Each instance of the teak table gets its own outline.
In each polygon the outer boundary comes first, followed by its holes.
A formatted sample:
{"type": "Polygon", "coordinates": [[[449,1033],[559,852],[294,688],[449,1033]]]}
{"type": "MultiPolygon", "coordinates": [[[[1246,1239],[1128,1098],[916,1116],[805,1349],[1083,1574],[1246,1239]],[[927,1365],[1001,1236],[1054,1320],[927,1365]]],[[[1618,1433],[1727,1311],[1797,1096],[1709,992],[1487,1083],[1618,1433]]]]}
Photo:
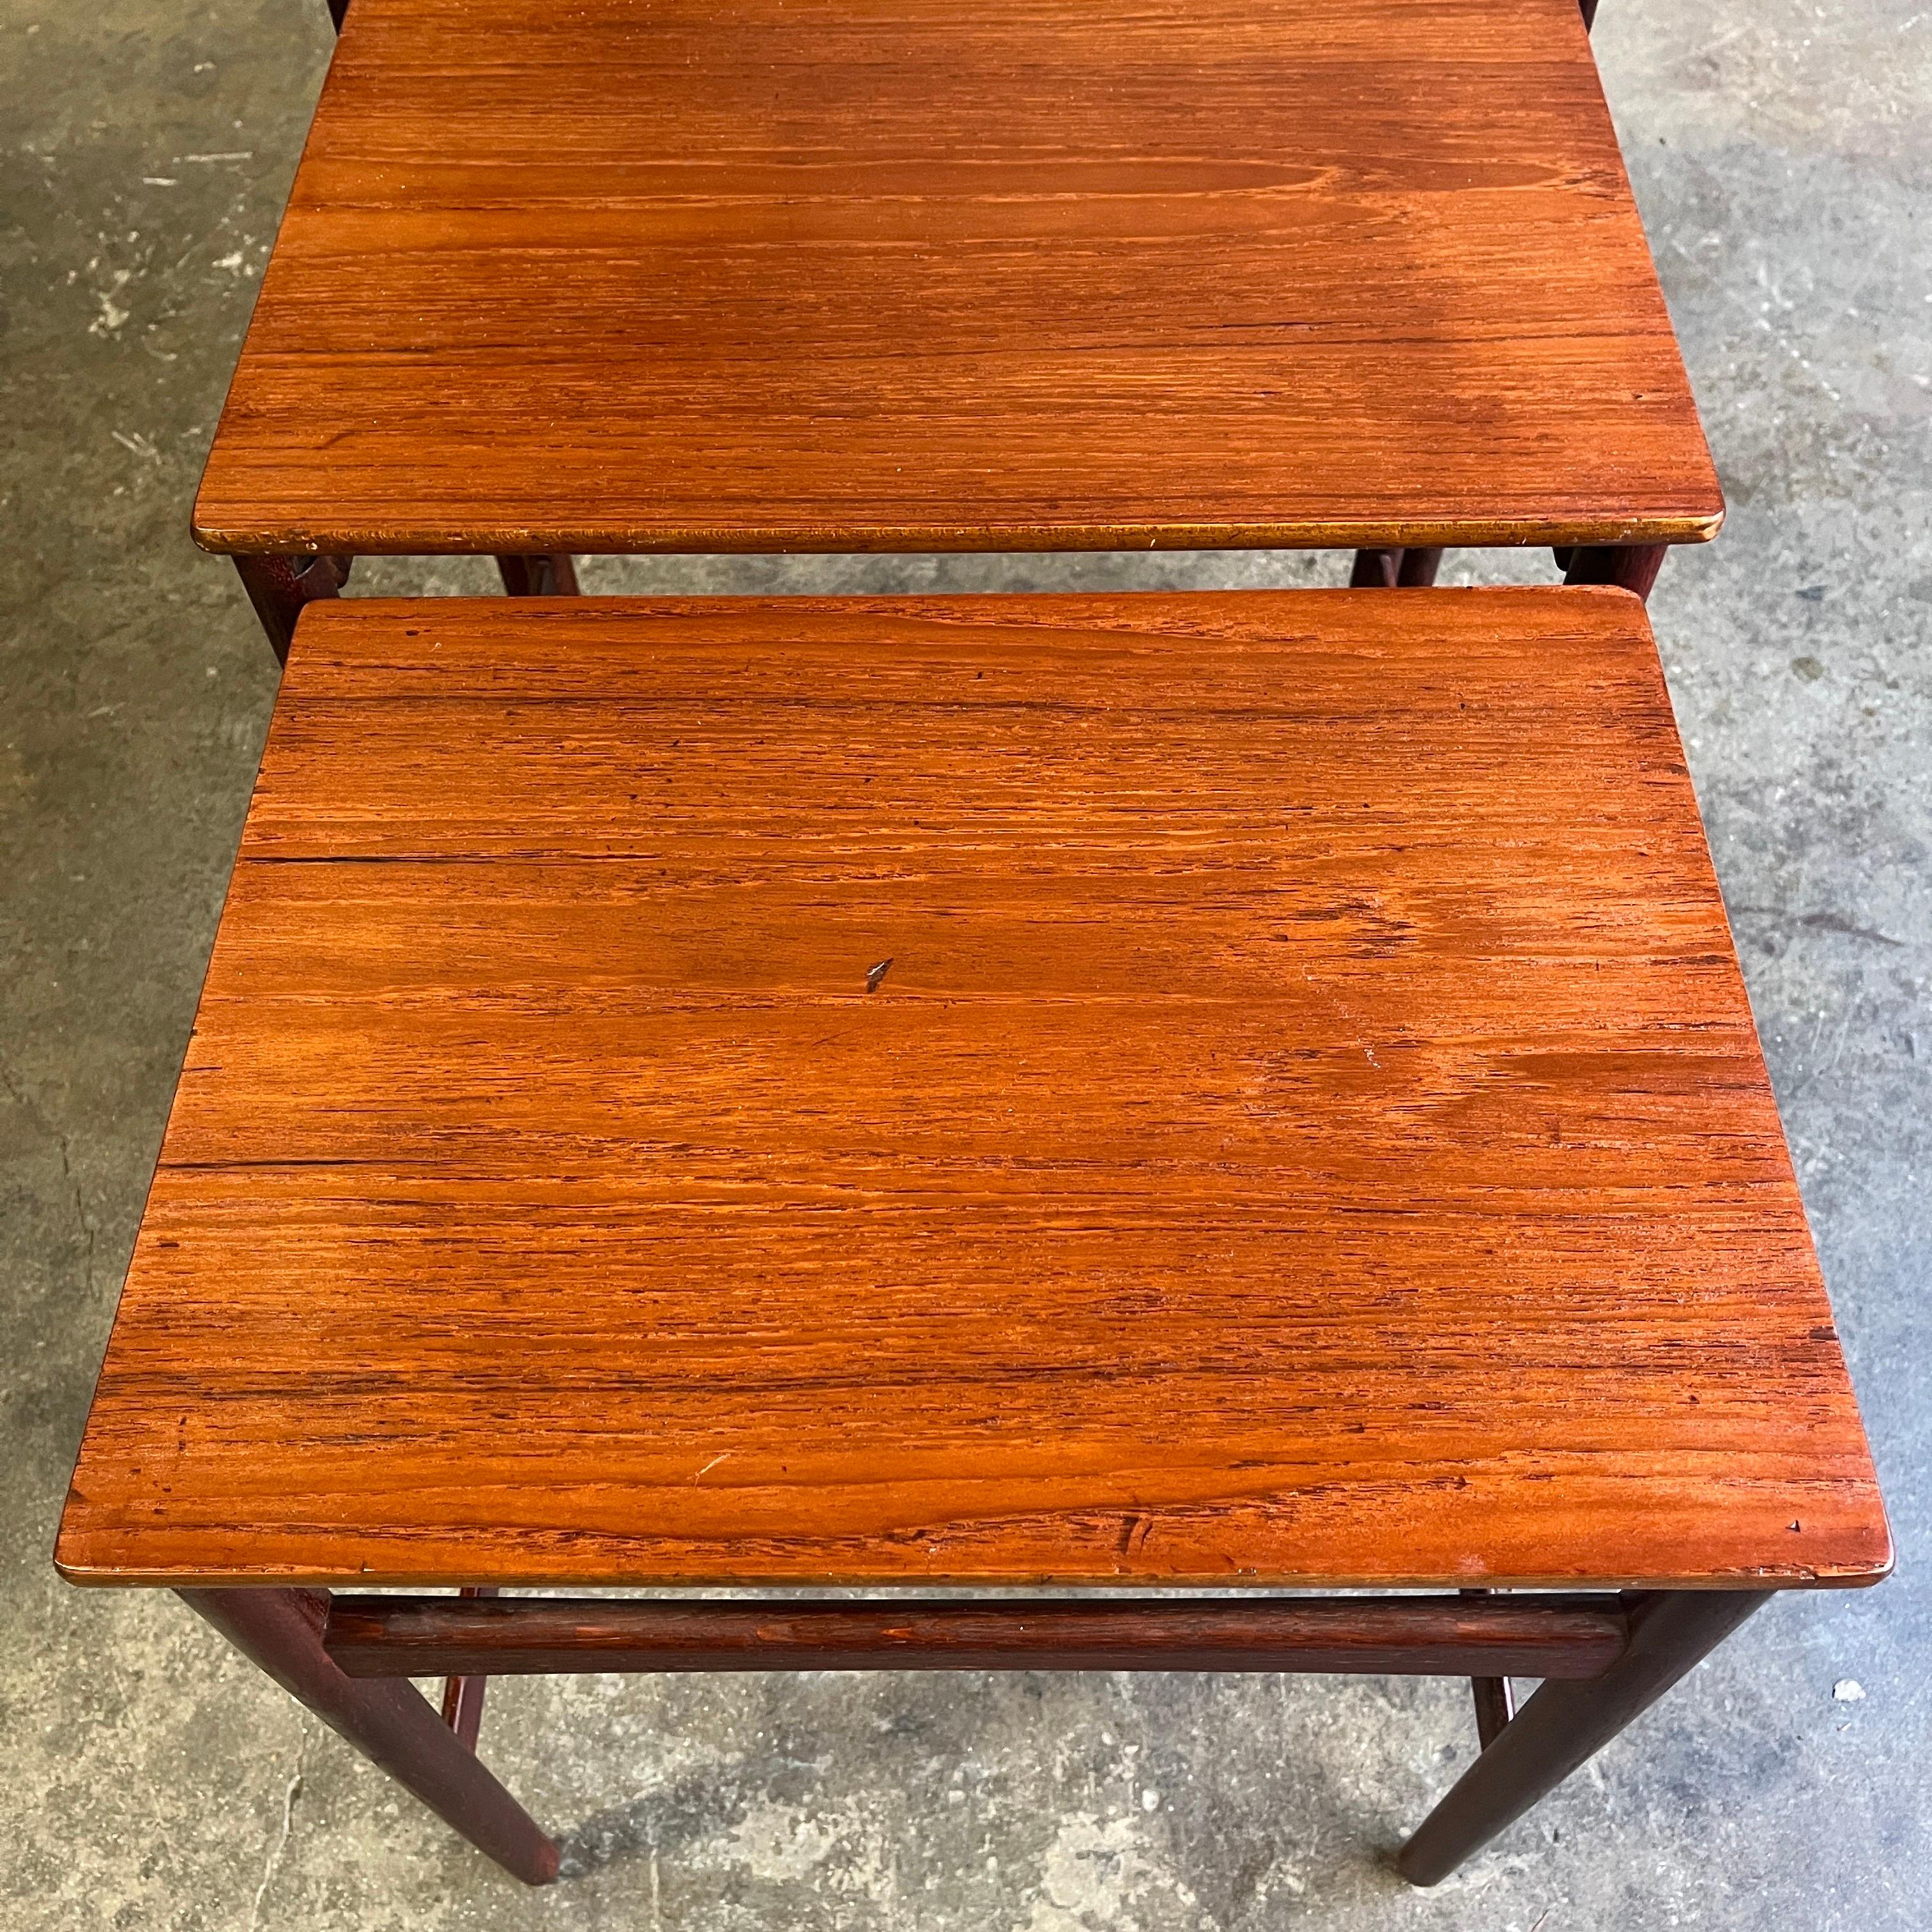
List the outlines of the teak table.
{"type": "Polygon", "coordinates": [[[212,450],[195,513],[200,542],[234,556],[278,650],[304,602],[334,594],[358,554],[496,553],[514,591],[570,588],[571,553],[991,550],[1258,547],[1357,548],[1358,580],[1426,581],[1442,546],[1556,546],[1573,579],[1648,590],[1665,546],[1710,537],[1724,506],[1574,0],[352,0],[212,450]]]}
{"type": "Polygon", "coordinates": [[[480,1676],[521,1671],[1000,1667],[1408,1672],[1473,1675],[1486,1748],[1400,1855],[1410,1878],[1432,1882],[1562,1779],[1777,1589],[1880,1579],[1889,1538],[1642,606],[1623,591],[1554,589],[843,600],[339,602],[303,615],[59,1539],[59,1563],[79,1582],[171,1586],[298,1696],[520,1877],[554,1876],[556,1850],[472,1755],[480,1676]],[[492,1598],[498,1588],[793,1584],[869,1586],[860,1601],[492,1598]],[[1058,1586],[1048,1600],[882,1595],[997,1584],[1058,1586]],[[403,1678],[453,1674],[448,1726],[403,1678]],[[1507,1678],[1546,1680],[1511,1716],[1507,1678]]]}

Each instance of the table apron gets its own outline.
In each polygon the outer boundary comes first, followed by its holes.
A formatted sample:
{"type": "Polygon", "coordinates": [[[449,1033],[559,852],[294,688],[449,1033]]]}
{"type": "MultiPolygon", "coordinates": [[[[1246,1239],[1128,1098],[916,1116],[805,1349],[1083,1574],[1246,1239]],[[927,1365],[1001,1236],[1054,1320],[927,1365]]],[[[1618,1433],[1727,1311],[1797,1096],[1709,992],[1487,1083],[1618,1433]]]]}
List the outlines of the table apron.
{"type": "Polygon", "coordinates": [[[340,1594],[332,1598],[322,1640],[328,1655],[350,1677],[702,1671],[952,1670],[1268,1671],[1589,1679],[1616,1662],[1628,1644],[1628,1607],[1618,1596],[1309,1598],[1256,1600],[699,1600],[340,1594]]]}

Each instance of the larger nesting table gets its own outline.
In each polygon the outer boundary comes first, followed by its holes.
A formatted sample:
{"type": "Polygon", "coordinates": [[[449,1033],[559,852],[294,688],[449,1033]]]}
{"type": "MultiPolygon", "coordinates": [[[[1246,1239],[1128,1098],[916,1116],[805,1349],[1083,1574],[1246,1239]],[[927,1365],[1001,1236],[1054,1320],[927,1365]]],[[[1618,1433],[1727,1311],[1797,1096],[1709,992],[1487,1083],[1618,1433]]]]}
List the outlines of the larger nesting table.
{"type": "Polygon", "coordinates": [[[554,1875],[555,1849],[472,1754],[480,1675],[529,1670],[978,1666],[1436,1671],[1476,1676],[1486,1749],[1402,1854],[1412,1878],[1434,1880],[1587,1756],[1774,1590],[1877,1580],[1888,1536],[1642,608],[1622,591],[1546,590],[826,601],[335,602],[303,615],[62,1530],[58,1560],[77,1582],[172,1586],[320,1713],[520,1876],[554,1875]],[[802,1583],[867,1586],[854,1603],[689,1600],[670,1586],[802,1583]],[[892,1587],[1051,1584],[1052,1601],[897,1600],[892,1587]],[[616,1584],[659,1590],[624,1602],[424,1593],[616,1584]],[[450,1672],[449,1728],[402,1679],[450,1672]],[[1547,1680],[1511,1717],[1508,1677],[1547,1680]]]}
{"type": "Polygon", "coordinates": [[[1356,548],[1366,571],[1426,580],[1442,546],[1551,545],[1575,579],[1648,588],[1665,546],[1711,536],[1724,507],[1575,0],[354,0],[316,115],[196,507],[199,541],[234,555],[278,649],[304,602],[335,592],[356,554],[496,552],[512,590],[569,587],[568,553],[1356,548]]]}

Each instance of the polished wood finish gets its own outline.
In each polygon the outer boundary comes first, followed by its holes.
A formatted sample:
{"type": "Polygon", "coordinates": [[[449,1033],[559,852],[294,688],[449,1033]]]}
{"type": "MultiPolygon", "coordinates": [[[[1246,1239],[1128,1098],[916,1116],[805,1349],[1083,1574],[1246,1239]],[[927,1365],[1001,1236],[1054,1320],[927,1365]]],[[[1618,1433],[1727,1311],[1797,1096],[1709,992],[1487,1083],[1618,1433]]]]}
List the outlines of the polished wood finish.
{"type": "Polygon", "coordinates": [[[1410,1882],[1423,1886],[1438,1882],[1570,1774],[1667,1690],[1766,1600],[1766,1593],[1746,1592],[1643,1593],[1631,1600],[1628,1648],[1616,1664],[1589,1683],[1546,1681],[1500,1730],[1397,1856],[1396,1868],[1410,1882]]]}
{"type": "Polygon", "coordinates": [[[1621,1656],[1625,1642],[1622,1608],[1616,1597],[1472,1602],[1459,1598],[971,1601],[679,1601],[338,1595],[332,1604],[324,1642],[332,1658],[351,1676],[422,1676],[447,1670],[497,1674],[616,1671],[1003,1669],[1447,1674],[1480,1670],[1563,1678],[1596,1676],[1621,1656]]]}
{"type": "Polygon", "coordinates": [[[1550,1587],[1870,1582],[1890,1562],[1886,1526],[1642,609],[1623,592],[1545,590],[822,600],[323,602],[304,613],[62,1532],[60,1560],[81,1580],[335,1581],[359,1586],[811,1580],[1550,1587]]]}
{"type": "Polygon", "coordinates": [[[1393,22],[1388,0],[1150,0],[1131,8],[1070,0],[962,8],[943,0],[355,0],[329,74],[199,496],[196,531],[209,548],[238,551],[936,550],[1681,542],[1710,536],[1722,502],[1574,0],[1418,0],[1393,22]]]}
{"type": "Polygon", "coordinates": [[[394,1678],[372,1683],[346,1676],[323,1649],[321,1638],[329,1605],[324,1593],[290,1589],[182,1589],[182,1599],[320,1719],[513,1875],[533,1886],[548,1883],[559,1874],[558,1848],[475,1756],[468,1742],[454,1735],[411,1684],[394,1678]]]}

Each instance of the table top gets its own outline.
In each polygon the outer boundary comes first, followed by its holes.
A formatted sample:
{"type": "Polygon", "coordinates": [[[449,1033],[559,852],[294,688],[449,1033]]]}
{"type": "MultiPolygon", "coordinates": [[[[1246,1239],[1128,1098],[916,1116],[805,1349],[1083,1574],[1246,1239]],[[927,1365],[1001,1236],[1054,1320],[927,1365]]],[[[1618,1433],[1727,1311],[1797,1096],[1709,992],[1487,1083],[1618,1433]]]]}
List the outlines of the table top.
{"type": "Polygon", "coordinates": [[[196,532],[214,550],[358,552],[891,550],[1677,542],[1712,536],[1724,506],[1574,0],[1002,0],[966,8],[946,0],[356,0],[329,74],[200,494],[196,532]]]}
{"type": "Polygon", "coordinates": [[[310,606],[300,626],[61,1534],[60,1562],[83,1581],[288,1579],[388,1583],[774,1581],[1774,1585],[1874,1580],[1889,1562],[1885,1522],[1644,614],[1625,592],[1558,590],[835,600],[359,602],[310,606]]]}

